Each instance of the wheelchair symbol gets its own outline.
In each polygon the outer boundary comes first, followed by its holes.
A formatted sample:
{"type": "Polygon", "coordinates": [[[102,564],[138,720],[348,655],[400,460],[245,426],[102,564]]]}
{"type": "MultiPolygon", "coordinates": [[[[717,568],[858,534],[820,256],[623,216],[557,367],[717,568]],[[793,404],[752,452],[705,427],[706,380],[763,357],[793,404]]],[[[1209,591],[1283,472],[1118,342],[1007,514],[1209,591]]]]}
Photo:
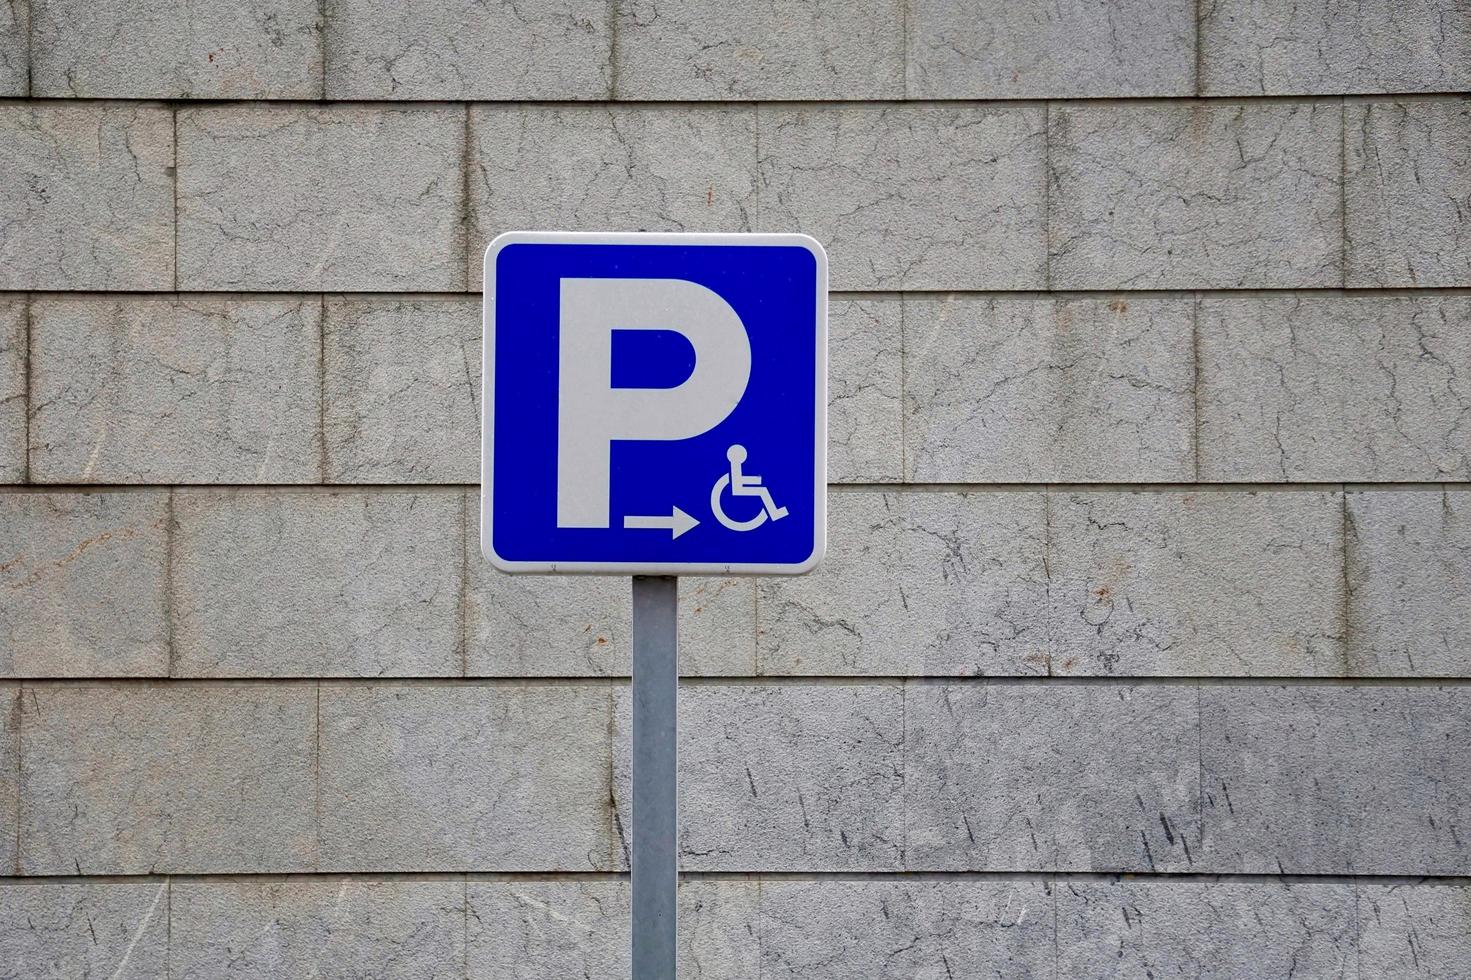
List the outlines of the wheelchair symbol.
{"type": "Polygon", "coordinates": [[[763,486],[761,476],[743,474],[742,467],[747,458],[747,451],[742,445],[731,445],[727,451],[727,457],[730,463],[730,471],[721,475],[712,488],[710,499],[711,510],[716,519],[726,528],[740,532],[754,530],[769,519],[775,521],[787,516],[789,512],[786,508],[776,506],[769,490],[763,486]],[[728,486],[735,497],[755,496],[761,498],[763,509],[753,517],[744,521],[731,520],[722,509],[721,497],[728,486]]]}

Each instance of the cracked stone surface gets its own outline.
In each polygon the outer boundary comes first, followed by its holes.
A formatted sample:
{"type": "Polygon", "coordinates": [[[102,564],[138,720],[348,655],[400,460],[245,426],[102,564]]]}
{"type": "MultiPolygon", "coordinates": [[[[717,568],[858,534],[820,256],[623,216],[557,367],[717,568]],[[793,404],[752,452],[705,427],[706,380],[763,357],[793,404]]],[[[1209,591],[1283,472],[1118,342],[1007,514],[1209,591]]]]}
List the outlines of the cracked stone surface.
{"type": "Polygon", "coordinates": [[[324,423],[328,480],[339,483],[478,483],[480,479],[481,298],[335,296],[326,299],[323,341],[325,389],[324,423]]]}
{"type": "Polygon", "coordinates": [[[908,870],[1174,872],[1201,871],[1197,694],[1193,687],[1166,685],[963,684],[909,684],[905,691],[907,866],[908,870]]]}
{"type": "Polygon", "coordinates": [[[27,300],[23,297],[0,297],[0,484],[24,482],[26,476],[27,454],[27,384],[26,379],[27,339],[27,300]]]}
{"type": "Polygon", "coordinates": [[[318,0],[154,0],[31,0],[32,95],[39,97],[88,98],[318,99],[322,93],[322,53],[321,27],[318,0]]]}
{"type": "Polygon", "coordinates": [[[270,492],[180,489],[174,499],[171,585],[175,676],[283,677],[460,675],[462,666],[459,610],[462,569],[463,501],[458,492],[343,491],[281,490],[270,492]]]}
{"type": "Polygon", "coordinates": [[[1350,631],[1348,644],[1350,661],[1364,675],[1467,677],[1471,672],[1471,490],[1423,490],[1351,492],[1346,495],[1348,525],[1346,531],[1350,631]]]}
{"type": "MultiPolygon", "coordinates": [[[[465,606],[468,675],[491,677],[627,677],[631,668],[631,585],[627,576],[547,575],[507,575],[495,570],[480,554],[478,509],[480,504],[478,489],[467,494],[468,519],[465,544],[468,564],[465,606]]],[[[683,674],[750,676],[756,672],[755,579],[747,578],[684,577],[679,584],[679,655],[683,674]]]]}
{"type": "MultiPolygon", "coordinates": [[[[1345,103],[1346,286],[1354,287],[1471,286],[1471,98],[1439,100],[1353,101],[1345,103]]],[[[1470,5],[1465,20],[1471,26],[1470,5]]]]}
{"type": "MultiPolygon", "coordinates": [[[[20,685],[0,683],[0,867],[11,870],[17,866],[19,788],[20,714],[20,685]]],[[[4,939],[9,933],[4,917],[8,903],[0,901],[0,952],[7,952],[4,939]]]]}
{"type": "Polygon", "coordinates": [[[323,871],[594,871],[611,869],[614,861],[609,778],[610,692],[603,684],[492,686],[343,685],[326,682],[320,688],[320,809],[321,863],[323,871]]]}
{"type": "Polygon", "coordinates": [[[464,916],[464,882],[452,880],[378,880],[311,878],[288,880],[183,880],[172,883],[169,924],[169,976],[178,980],[271,980],[283,977],[311,977],[338,980],[372,977],[390,980],[463,980],[464,916]]]}
{"type": "Polygon", "coordinates": [[[1047,664],[1044,499],[1041,493],[830,492],[828,556],[810,576],[758,579],[758,661],[762,674],[928,675],[1045,674],[1047,664]]]}
{"type": "Polygon", "coordinates": [[[1189,491],[1058,493],[1051,498],[1049,622],[1053,673],[1078,675],[1277,676],[1342,676],[1352,671],[1344,652],[1343,516],[1341,496],[1335,492],[1249,492],[1189,491]]]}
{"type": "Polygon", "coordinates": [[[617,96],[624,99],[688,100],[693,99],[762,100],[899,99],[904,97],[904,16],[902,0],[769,0],[763,3],[729,3],[724,0],[632,0],[618,5],[617,96]]]}
{"type": "Polygon", "coordinates": [[[166,622],[165,578],[168,495],[165,491],[82,493],[19,492],[0,494],[0,626],[0,677],[52,677],[165,676],[168,672],[169,643],[166,622]]]}
{"type": "Polygon", "coordinates": [[[1471,868],[1467,823],[1471,808],[1471,730],[1466,725],[1471,689],[1430,687],[1202,686],[1200,692],[1202,800],[1206,861],[1212,871],[1299,874],[1463,875],[1471,868]]]}
{"type": "Polygon", "coordinates": [[[25,97],[28,92],[30,67],[29,62],[29,0],[0,0],[0,97],[25,97]]]}
{"type": "Polygon", "coordinates": [[[89,297],[33,298],[31,310],[32,388],[30,431],[32,480],[37,482],[162,484],[175,483],[311,483],[322,473],[319,415],[320,304],[316,298],[218,299],[207,297],[89,297]]]}
{"type": "Polygon", "coordinates": [[[527,100],[605,99],[611,96],[612,23],[611,0],[524,0],[488,3],[483,0],[446,0],[412,5],[393,0],[327,0],[327,52],[326,91],[328,99],[527,100]]]}
{"type": "Polygon", "coordinates": [[[77,978],[104,980],[153,980],[167,975],[169,905],[167,881],[87,883],[11,882],[0,885],[0,962],[7,978],[42,980],[77,978]]]}
{"type": "Polygon", "coordinates": [[[1471,88],[1471,7],[1460,0],[1402,3],[1391,0],[1301,0],[1288,4],[1266,0],[1208,0],[1201,7],[1200,34],[1202,95],[1293,95],[1456,91],[1471,88]]]}
{"type": "Polygon", "coordinates": [[[905,457],[909,478],[917,482],[1191,481],[1194,477],[1194,385],[1191,298],[1169,296],[1052,298],[954,295],[904,297],[905,457]]]}
{"type": "Polygon", "coordinates": [[[1471,890],[1460,884],[1357,884],[1360,970],[1362,976],[1422,978],[1429,980],[1454,980],[1471,974],[1471,890]]]}
{"type": "Polygon", "coordinates": [[[1007,977],[1022,980],[1053,978],[1053,900],[1048,883],[1037,881],[956,881],[901,879],[890,881],[762,881],[760,911],[761,977],[776,980],[944,980],[951,978],[1007,977]]]}
{"type": "Polygon", "coordinates": [[[1358,980],[1354,889],[1347,886],[1314,882],[1156,881],[1136,880],[1074,880],[1057,883],[1057,976],[1085,980],[1109,980],[1126,977],[1190,977],[1208,980],[1249,977],[1304,977],[1358,980]]]}
{"type": "Polygon", "coordinates": [[[73,686],[29,682],[23,691],[19,874],[66,875],[307,872],[315,869],[317,844],[314,820],[316,692],[306,685],[73,686]]]}
{"type": "Polygon", "coordinates": [[[1471,298],[1460,296],[1353,295],[1202,297],[1199,316],[1200,388],[1200,478],[1223,481],[1413,481],[1464,480],[1471,476],[1471,298]]]}
{"type": "Polygon", "coordinates": [[[172,111],[163,105],[110,103],[60,104],[0,104],[0,180],[0,289],[153,290],[174,288],[174,132],[172,111]]]}
{"type": "Polygon", "coordinates": [[[463,175],[466,109],[461,106],[303,105],[242,104],[179,109],[178,242],[180,288],[207,290],[456,290],[464,288],[463,175]]]}
{"type": "MultiPolygon", "coordinates": [[[[747,879],[727,881],[692,881],[679,884],[677,895],[680,929],[677,939],[680,975],[696,980],[741,980],[760,975],[757,914],[761,897],[761,882],[747,879]]],[[[616,974],[609,980],[621,980],[621,974],[616,974]]]]}
{"type": "MultiPolygon", "coordinates": [[[[904,720],[901,687],[891,682],[862,685],[686,685],[680,692],[680,865],[687,871],[898,871],[903,861],[904,720]]],[[[615,815],[624,865],[631,817],[631,697],[626,687],[617,690],[613,737],[615,815]]]]}
{"type": "Polygon", "coordinates": [[[1103,5],[1081,0],[1016,0],[1005,4],[981,0],[911,0],[907,17],[909,99],[976,99],[1169,96],[1195,95],[1195,8],[1193,0],[1128,0],[1103,5]]]}
{"type": "Polygon", "coordinates": [[[1336,103],[1065,104],[1052,106],[1049,115],[1050,287],[1070,289],[1108,289],[1329,287],[1342,285],[1341,106],[1336,103]]]}
{"type": "Polygon", "coordinates": [[[921,105],[800,107],[760,105],[760,231],[803,231],[819,239],[829,252],[832,289],[1041,289],[1045,280],[1044,115],[1040,106],[996,107],[921,105]]]}
{"type": "MultiPolygon", "coordinates": [[[[467,673],[473,676],[628,676],[631,663],[631,611],[630,584],[626,578],[606,576],[511,576],[496,571],[480,554],[478,516],[467,527],[468,580],[465,604],[467,640],[467,673]]],[[[467,506],[479,507],[479,493],[472,493],[467,506]]],[[[681,615],[680,627],[687,627],[689,616],[681,615]]],[[[689,671],[687,647],[682,670],[689,671]]]]}
{"type": "Polygon", "coordinates": [[[619,231],[740,232],[754,229],[756,205],[756,119],[753,107],[579,106],[472,106],[471,110],[469,275],[472,289],[481,287],[485,246],[501,232],[545,227],[568,231],[619,231]]]}
{"type": "MultiPolygon", "coordinates": [[[[526,881],[471,881],[468,886],[468,960],[470,977],[558,980],[578,976],[590,980],[622,980],[630,975],[630,901],[627,881],[526,881]]],[[[750,980],[758,975],[757,902],[764,886],[754,881],[684,881],[678,885],[678,968],[680,976],[700,980],[750,980]]]]}
{"type": "Polygon", "coordinates": [[[897,482],[902,479],[901,354],[902,305],[898,297],[829,298],[828,454],[828,477],[830,482],[897,482]]]}

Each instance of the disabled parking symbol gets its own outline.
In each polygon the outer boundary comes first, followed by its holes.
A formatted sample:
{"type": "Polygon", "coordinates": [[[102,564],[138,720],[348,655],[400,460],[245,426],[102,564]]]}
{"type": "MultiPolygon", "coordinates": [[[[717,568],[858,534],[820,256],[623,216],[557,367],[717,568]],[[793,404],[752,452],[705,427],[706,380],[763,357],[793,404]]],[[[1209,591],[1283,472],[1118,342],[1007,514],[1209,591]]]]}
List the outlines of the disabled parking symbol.
{"type": "Polygon", "coordinates": [[[768,519],[775,521],[788,515],[787,509],[776,506],[770,490],[762,485],[762,477],[743,474],[743,465],[747,458],[747,451],[742,445],[733,445],[726,451],[731,469],[717,480],[710,493],[710,505],[713,515],[724,527],[737,532],[752,531],[764,524],[768,519]],[[753,517],[744,521],[736,521],[727,516],[721,504],[722,494],[729,487],[733,496],[754,496],[759,498],[763,508],[753,517]]]}
{"type": "Polygon", "coordinates": [[[722,235],[511,233],[493,242],[486,255],[482,512],[482,551],[502,571],[659,574],[800,573],[816,565],[826,545],[826,257],[817,243],[801,235],[722,235]]]}

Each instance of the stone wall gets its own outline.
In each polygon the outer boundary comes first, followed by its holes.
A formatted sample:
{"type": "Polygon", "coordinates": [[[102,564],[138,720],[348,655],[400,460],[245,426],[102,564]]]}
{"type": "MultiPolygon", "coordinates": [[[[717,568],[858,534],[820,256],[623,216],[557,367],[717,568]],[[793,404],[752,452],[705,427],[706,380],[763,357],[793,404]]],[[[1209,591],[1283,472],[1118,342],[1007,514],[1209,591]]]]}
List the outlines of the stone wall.
{"type": "Polygon", "coordinates": [[[963,977],[1471,977],[1471,6],[1463,0],[768,0],[0,0],[0,955],[1,978],[627,978],[628,580],[505,578],[477,555],[480,253],[495,233],[516,228],[809,232],[827,245],[833,272],[830,559],[805,580],[689,579],[682,584],[684,975],[725,980],[948,980],[963,977]]]}

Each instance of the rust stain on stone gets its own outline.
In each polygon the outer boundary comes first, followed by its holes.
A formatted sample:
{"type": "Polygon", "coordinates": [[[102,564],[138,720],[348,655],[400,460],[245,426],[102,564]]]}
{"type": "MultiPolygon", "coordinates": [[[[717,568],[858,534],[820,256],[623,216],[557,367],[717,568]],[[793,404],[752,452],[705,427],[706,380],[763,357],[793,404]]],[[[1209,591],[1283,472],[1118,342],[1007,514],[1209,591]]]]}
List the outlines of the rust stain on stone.
{"type": "MultiPolygon", "coordinates": [[[[105,531],[81,541],[70,553],[46,566],[37,567],[31,574],[20,580],[9,584],[9,588],[16,589],[27,588],[43,580],[46,576],[47,568],[60,570],[81,557],[84,553],[95,545],[108,543],[115,538],[126,540],[137,535],[136,529],[126,528],[113,531],[105,531]]],[[[5,573],[24,562],[26,556],[21,555],[0,566],[0,573],[5,573]]]]}

